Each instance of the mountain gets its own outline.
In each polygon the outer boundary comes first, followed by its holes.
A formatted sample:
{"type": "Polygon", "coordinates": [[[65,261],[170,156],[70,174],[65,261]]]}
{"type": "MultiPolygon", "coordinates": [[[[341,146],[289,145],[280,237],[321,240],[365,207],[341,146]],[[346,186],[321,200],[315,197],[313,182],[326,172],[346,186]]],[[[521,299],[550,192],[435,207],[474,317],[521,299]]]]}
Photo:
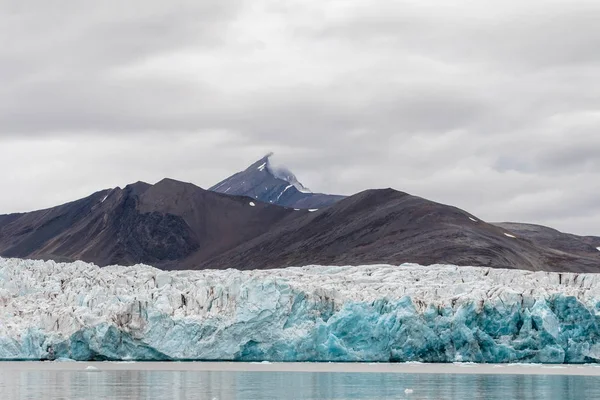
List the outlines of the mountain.
{"type": "Polygon", "coordinates": [[[246,170],[237,173],[213,186],[208,190],[230,195],[247,196],[263,202],[294,208],[305,209],[317,209],[326,207],[344,198],[344,196],[313,193],[301,184],[295,176],[287,169],[274,167],[270,161],[271,153],[249,166],[246,170]]]}
{"type": "Polygon", "coordinates": [[[494,223],[494,225],[513,232],[523,238],[525,238],[540,246],[548,247],[561,252],[583,256],[595,256],[599,254],[600,248],[600,237],[590,236],[580,236],[561,232],[555,229],[539,225],[522,223],[507,222],[503,223],[494,223]]]}
{"type": "Polygon", "coordinates": [[[379,263],[399,264],[409,262],[428,265],[440,263],[538,270],[592,272],[600,270],[600,254],[560,251],[526,238],[511,230],[486,223],[465,211],[391,189],[369,190],[341,200],[319,211],[297,210],[262,202],[248,197],[227,195],[202,189],[192,184],[166,179],[154,185],[140,182],[125,187],[101,191],[83,199],[50,209],[21,214],[0,216],[0,256],[5,257],[88,261],[99,265],[147,263],[163,269],[182,269],[268,268],[314,264],[344,264],[353,265],[379,263]]]}
{"type": "Polygon", "coordinates": [[[85,260],[99,265],[148,263],[162,268],[170,268],[174,265],[190,267],[184,262],[193,254],[195,262],[201,262],[206,257],[210,257],[262,234],[276,221],[294,212],[292,210],[257,202],[254,206],[250,206],[247,198],[228,196],[204,190],[191,184],[166,179],[154,185],[140,182],[125,187],[102,191],[77,201],[46,210],[0,217],[0,256],[62,260],[85,260]]]}
{"type": "Polygon", "coordinates": [[[347,198],[325,209],[312,213],[304,213],[300,218],[282,221],[264,234],[210,260],[208,265],[218,266],[237,265],[243,268],[259,268],[314,264],[337,265],[353,265],[378,263],[395,264],[410,262],[428,265],[440,263],[445,264],[482,266],[554,271],[600,272],[600,253],[572,253],[558,250],[519,236],[510,230],[484,222],[463,210],[390,189],[366,191],[347,198]]]}
{"type": "MultiPolygon", "coordinates": [[[[292,172],[284,168],[274,168],[270,162],[270,158],[272,154],[268,154],[243,171],[236,174],[219,183],[210,189],[219,192],[234,195],[244,195],[269,203],[303,209],[317,209],[329,206],[345,198],[344,196],[313,194],[300,183],[292,172]]],[[[529,240],[535,245],[552,250],[558,254],[596,258],[600,244],[600,238],[591,236],[585,237],[563,233],[553,229],[537,225],[518,223],[498,223],[493,225],[517,234],[519,238],[529,240]]]]}

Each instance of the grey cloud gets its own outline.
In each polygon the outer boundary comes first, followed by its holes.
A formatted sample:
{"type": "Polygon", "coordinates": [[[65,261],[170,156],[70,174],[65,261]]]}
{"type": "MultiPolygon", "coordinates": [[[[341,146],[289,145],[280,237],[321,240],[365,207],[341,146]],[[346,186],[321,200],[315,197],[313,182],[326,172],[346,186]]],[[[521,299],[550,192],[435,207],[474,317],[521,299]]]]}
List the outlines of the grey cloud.
{"type": "Polygon", "coordinates": [[[6,156],[0,160],[0,185],[9,193],[0,198],[0,212],[39,208],[80,197],[94,190],[138,180],[156,181],[167,175],[207,187],[272,150],[309,187],[319,191],[348,194],[372,187],[392,187],[465,208],[486,220],[518,220],[549,224],[573,232],[600,234],[590,221],[600,221],[598,145],[600,89],[598,48],[600,29],[592,17],[599,9],[595,1],[545,2],[490,1],[485,3],[433,1],[367,2],[256,1],[250,4],[235,0],[199,2],[148,1],[79,3],[65,0],[56,2],[0,4],[0,84],[0,147],[6,156]]]}
{"type": "Polygon", "coordinates": [[[509,156],[500,156],[493,165],[494,169],[502,173],[508,171],[531,172],[532,168],[528,161],[529,160],[520,159],[509,156]]]}
{"type": "Polygon", "coordinates": [[[191,2],[137,1],[125,3],[112,0],[84,6],[75,2],[58,2],[62,5],[45,3],[29,7],[20,4],[0,15],[0,24],[7,31],[0,43],[0,71],[3,81],[3,92],[0,96],[0,120],[4,132],[32,132],[80,130],[110,130],[116,128],[154,127],[158,123],[156,110],[167,111],[164,100],[185,102],[196,101],[196,96],[182,84],[167,82],[133,82],[114,77],[114,70],[153,55],[191,46],[202,48],[220,45],[225,30],[241,9],[238,0],[227,0],[218,2],[191,2]]]}
{"type": "Polygon", "coordinates": [[[557,149],[552,149],[541,155],[539,162],[540,166],[539,170],[546,170],[557,171],[563,173],[576,173],[579,171],[600,171],[600,143],[567,143],[557,149]]]}
{"type": "Polygon", "coordinates": [[[364,43],[374,46],[393,46],[399,51],[407,51],[428,56],[433,52],[436,57],[461,63],[469,62],[502,63],[499,67],[511,72],[515,67],[543,69],[587,63],[597,63],[600,58],[596,50],[599,46],[600,30],[595,17],[600,11],[600,5],[594,1],[558,2],[535,1],[527,2],[508,1],[475,4],[467,1],[461,1],[443,4],[433,1],[414,2],[405,1],[390,3],[380,7],[374,7],[363,3],[357,8],[355,2],[348,2],[347,11],[356,8],[332,22],[317,26],[305,27],[303,31],[322,40],[330,39],[364,43]]]}

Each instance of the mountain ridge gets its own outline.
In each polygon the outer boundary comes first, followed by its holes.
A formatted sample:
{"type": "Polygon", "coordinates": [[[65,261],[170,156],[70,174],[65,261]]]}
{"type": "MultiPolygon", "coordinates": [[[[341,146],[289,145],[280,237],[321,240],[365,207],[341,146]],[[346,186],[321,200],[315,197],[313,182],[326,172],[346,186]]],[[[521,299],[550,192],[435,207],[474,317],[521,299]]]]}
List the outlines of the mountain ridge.
{"type": "MultiPolygon", "coordinates": [[[[163,269],[248,268],[271,268],[312,264],[397,264],[412,262],[424,265],[439,264],[467,265],[554,271],[600,272],[600,252],[593,247],[600,247],[600,238],[570,235],[546,227],[514,223],[487,223],[466,211],[392,189],[370,189],[351,196],[326,197],[330,204],[308,209],[262,201],[264,193],[285,197],[293,175],[289,172],[288,181],[277,178],[268,169],[268,155],[230,178],[255,197],[235,195],[201,188],[193,184],[166,178],[152,185],[141,181],[119,188],[98,191],[87,197],[52,208],[27,213],[0,215],[0,257],[53,259],[59,261],[84,260],[102,266],[112,264],[131,265],[143,262],[163,269]],[[244,186],[249,175],[259,181],[244,186]]],[[[292,185],[301,196],[293,199],[294,204],[300,201],[322,201],[314,194],[300,191],[292,185]]]]}
{"type": "Polygon", "coordinates": [[[299,226],[289,225],[270,231],[261,238],[243,244],[234,250],[235,254],[227,254],[221,259],[209,260],[217,266],[225,260],[242,265],[244,259],[249,268],[302,265],[307,264],[350,265],[379,263],[392,264],[411,262],[426,265],[441,263],[445,264],[517,268],[533,270],[588,271],[600,271],[600,252],[575,256],[537,245],[526,238],[517,237],[505,229],[485,222],[463,210],[391,189],[377,189],[364,191],[343,200],[330,207],[312,213],[301,222],[299,226]],[[252,257],[260,247],[262,251],[260,258],[252,257]],[[296,256],[300,252],[307,252],[307,257],[296,256]]]}

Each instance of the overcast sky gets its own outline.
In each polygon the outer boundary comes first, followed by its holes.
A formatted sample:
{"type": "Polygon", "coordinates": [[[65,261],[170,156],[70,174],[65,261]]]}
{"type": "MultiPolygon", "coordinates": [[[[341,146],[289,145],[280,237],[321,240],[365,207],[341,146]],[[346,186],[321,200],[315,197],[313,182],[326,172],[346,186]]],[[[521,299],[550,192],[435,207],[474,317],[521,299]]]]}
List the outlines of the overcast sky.
{"type": "Polygon", "coordinates": [[[0,0],[0,213],[39,209],[83,197],[98,190],[142,180],[153,183],[166,176],[208,187],[272,151],[311,190],[348,195],[368,188],[389,187],[461,207],[488,221],[518,221],[545,224],[568,232],[600,235],[600,4],[597,0],[407,1],[342,0],[94,1],[47,1],[23,2],[0,0]]]}

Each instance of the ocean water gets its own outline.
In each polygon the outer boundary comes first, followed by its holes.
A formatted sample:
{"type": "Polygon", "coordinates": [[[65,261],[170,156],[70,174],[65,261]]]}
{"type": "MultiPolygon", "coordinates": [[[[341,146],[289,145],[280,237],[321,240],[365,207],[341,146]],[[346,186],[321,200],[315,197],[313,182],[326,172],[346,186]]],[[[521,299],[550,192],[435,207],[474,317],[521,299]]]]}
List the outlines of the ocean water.
{"type": "Polygon", "coordinates": [[[300,399],[304,400],[337,399],[420,399],[453,400],[476,399],[487,400],[500,399],[504,400],[587,399],[600,399],[600,376],[559,375],[553,370],[552,375],[520,373],[516,374],[479,374],[474,371],[467,373],[421,373],[290,371],[282,372],[266,370],[243,371],[239,370],[214,371],[208,370],[156,370],[152,368],[128,369],[122,366],[118,369],[106,368],[102,365],[82,368],[71,368],[22,367],[9,363],[0,368],[0,399],[176,399],[224,400],[237,399],[300,399]]]}

